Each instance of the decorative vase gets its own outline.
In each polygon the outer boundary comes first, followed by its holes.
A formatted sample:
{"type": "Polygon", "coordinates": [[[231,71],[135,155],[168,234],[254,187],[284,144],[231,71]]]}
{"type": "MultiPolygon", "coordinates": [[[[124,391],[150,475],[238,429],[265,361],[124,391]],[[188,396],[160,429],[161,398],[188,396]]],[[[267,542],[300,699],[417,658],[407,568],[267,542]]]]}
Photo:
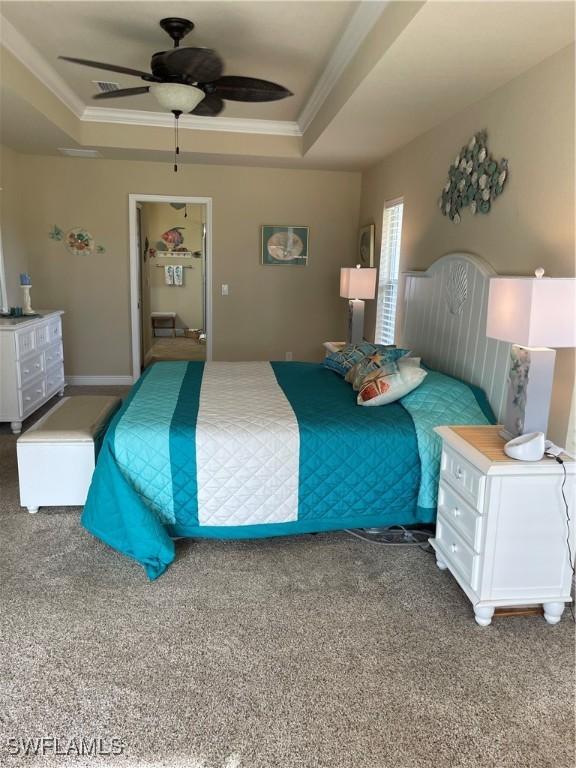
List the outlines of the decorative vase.
{"type": "Polygon", "coordinates": [[[23,315],[32,315],[36,314],[31,305],[30,290],[32,286],[30,285],[20,285],[23,293],[23,315]]]}

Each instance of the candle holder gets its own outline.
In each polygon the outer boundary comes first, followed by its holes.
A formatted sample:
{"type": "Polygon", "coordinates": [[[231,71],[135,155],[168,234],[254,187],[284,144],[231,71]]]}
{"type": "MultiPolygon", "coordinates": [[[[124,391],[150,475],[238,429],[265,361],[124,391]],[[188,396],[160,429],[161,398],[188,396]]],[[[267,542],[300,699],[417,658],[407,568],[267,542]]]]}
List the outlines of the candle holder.
{"type": "Polygon", "coordinates": [[[23,293],[23,315],[32,315],[36,314],[31,305],[30,290],[32,286],[30,285],[20,285],[23,293]]]}

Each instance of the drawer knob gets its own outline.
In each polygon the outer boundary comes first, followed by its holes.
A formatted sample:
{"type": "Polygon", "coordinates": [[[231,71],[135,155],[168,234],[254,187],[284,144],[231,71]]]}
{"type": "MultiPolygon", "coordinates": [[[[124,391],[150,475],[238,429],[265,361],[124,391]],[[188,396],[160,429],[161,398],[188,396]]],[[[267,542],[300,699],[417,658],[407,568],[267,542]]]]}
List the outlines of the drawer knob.
{"type": "Polygon", "coordinates": [[[24,374],[28,374],[30,372],[29,369],[23,369],[23,372],[24,374]]]}
{"type": "Polygon", "coordinates": [[[451,552],[456,553],[458,550],[458,546],[454,543],[453,542],[450,546],[450,548],[451,552]]]}
{"type": "Polygon", "coordinates": [[[30,396],[26,396],[25,399],[26,401],[30,401],[31,399],[31,397],[30,396]]]}
{"type": "Polygon", "coordinates": [[[40,368],[41,366],[41,364],[40,363],[36,363],[35,366],[36,368],[40,368]]]}
{"type": "Polygon", "coordinates": [[[455,517],[459,517],[461,514],[460,508],[456,507],[453,509],[453,513],[455,517]]]}
{"type": "Polygon", "coordinates": [[[460,480],[463,476],[463,472],[462,468],[458,466],[455,470],[455,474],[456,478],[460,480]]]}

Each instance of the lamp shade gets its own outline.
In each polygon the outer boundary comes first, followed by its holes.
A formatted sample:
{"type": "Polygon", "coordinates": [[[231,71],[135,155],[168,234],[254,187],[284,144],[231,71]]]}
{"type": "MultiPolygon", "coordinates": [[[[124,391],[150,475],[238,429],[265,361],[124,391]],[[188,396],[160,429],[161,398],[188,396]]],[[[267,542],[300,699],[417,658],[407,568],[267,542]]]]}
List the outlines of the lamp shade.
{"type": "Polygon", "coordinates": [[[175,111],[183,113],[189,113],[204,99],[205,94],[201,89],[184,84],[176,83],[158,83],[150,86],[150,92],[156,99],[162,108],[171,111],[175,111]]]}
{"type": "Polygon", "coordinates": [[[489,337],[526,347],[576,347],[576,278],[566,278],[496,277],[490,279],[486,334],[489,337]]]}
{"type": "Polygon", "coordinates": [[[375,295],[377,268],[341,268],[340,273],[340,296],[349,299],[373,299],[375,295]]]}

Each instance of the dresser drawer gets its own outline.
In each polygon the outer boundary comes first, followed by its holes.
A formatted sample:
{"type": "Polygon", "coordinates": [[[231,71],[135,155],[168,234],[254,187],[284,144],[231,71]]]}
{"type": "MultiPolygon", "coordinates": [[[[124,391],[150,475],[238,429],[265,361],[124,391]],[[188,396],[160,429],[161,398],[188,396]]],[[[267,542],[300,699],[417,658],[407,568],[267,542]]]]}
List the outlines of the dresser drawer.
{"type": "Polygon", "coordinates": [[[45,346],[49,343],[49,329],[47,324],[38,326],[35,330],[35,340],[36,348],[41,348],[45,346]]]}
{"type": "Polygon", "coordinates": [[[461,536],[446,520],[442,515],[437,518],[435,541],[436,545],[452,570],[456,572],[472,589],[476,590],[479,582],[480,556],[474,552],[461,536]]]}
{"type": "Polygon", "coordinates": [[[24,330],[17,332],[16,339],[17,354],[19,358],[26,356],[36,349],[36,339],[35,328],[24,330]]]}
{"type": "Polygon", "coordinates": [[[47,371],[51,366],[55,365],[63,360],[63,349],[61,341],[57,341],[56,343],[51,345],[44,353],[45,363],[45,367],[47,371]]]}
{"type": "Polygon", "coordinates": [[[441,459],[441,478],[448,482],[454,489],[478,511],[482,511],[483,496],[485,479],[482,473],[471,464],[460,456],[449,447],[444,446],[441,459]]]}
{"type": "Polygon", "coordinates": [[[32,380],[44,371],[44,357],[42,353],[37,353],[36,355],[30,356],[19,362],[19,372],[20,386],[24,387],[32,380]]]}
{"type": "Polygon", "coordinates": [[[47,326],[47,342],[51,343],[62,338],[62,334],[61,319],[59,318],[50,322],[47,326]]]}
{"type": "Polygon", "coordinates": [[[46,375],[46,394],[49,395],[64,387],[64,368],[63,363],[59,363],[48,371],[46,375]]]}
{"type": "Polygon", "coordinates": [[[20,393],[23,416],[25,417],[34,410],[37,404],[42,401],[45,396],[46,390],[44,377],[22,389],[20,393]]]}
{"type": "Polygon", "coordinates": [[[483,521],[483,516],[462,499],[459,495],[445,480],[441,480],[438,495],[438,517],[448,522],[477,553],[481,553],[481,545],[483,521]]]}

